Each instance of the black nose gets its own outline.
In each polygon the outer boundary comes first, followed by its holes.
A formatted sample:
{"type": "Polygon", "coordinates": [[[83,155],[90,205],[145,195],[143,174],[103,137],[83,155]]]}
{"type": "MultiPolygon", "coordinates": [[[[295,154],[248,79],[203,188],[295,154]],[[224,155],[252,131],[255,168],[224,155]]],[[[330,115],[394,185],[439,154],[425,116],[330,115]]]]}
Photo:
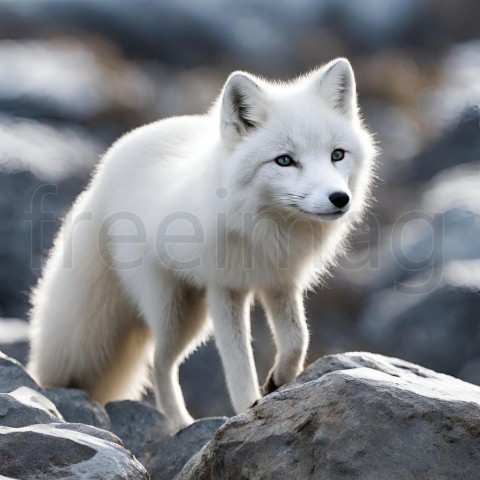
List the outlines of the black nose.
{"type": "Polygon", "coordinates": [[[344,192],[334,192],[329,196],[329,200],[330,200],[332,204],[339,208],[343,208],[345,206],[349,203],[350,199],[349,195],[344,192]]]}

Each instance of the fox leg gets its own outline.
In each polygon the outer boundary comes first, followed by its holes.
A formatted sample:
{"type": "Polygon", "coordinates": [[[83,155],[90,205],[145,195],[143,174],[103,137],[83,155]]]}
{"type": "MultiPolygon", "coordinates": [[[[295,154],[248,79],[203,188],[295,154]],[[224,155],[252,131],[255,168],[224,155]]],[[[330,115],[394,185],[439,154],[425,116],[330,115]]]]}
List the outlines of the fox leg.
{"type": "Polygon", "coordinates": [[[168,301],[162,309],[162,319],[155,331],[156,343],[154,359],[154,381],[157,405],[160,410],[166,415],[169,420],[171,430],[176,431],[192,423],[193,419],[187,411],[179,382],[179,366],[185,358],[201,343],[208,337],[208,331],[206,319],[206,305],[204,293],[197,290],[183,289],[172,293],[168,301]]]}
{"type": "Polygon", "coordinates": [[[277,351],[274,365],[269,374],[262,393],[267,395],[282,385],[292,380],[302,371],[308,346],[308,331],[305,318],[302,295],[298,292],[264,291],[260,295],[273,336],[277,351]]]}
{"type": "Polygon", "coordinates": [[[165,278],[158,272],[148,269],[143,273],[149,275],[134,283],[138,287],[134,293],[138,307],[145,321],[152,331],[155,341],[153,375],[155,395],[158,409],[167,417],[168,426],[172,432],[176,431],[192,423],[193,419],[187,411],[179,382],[179,366],[186,356],[208,337],[208,325],[206,311],[205,291],[187,286],[171,278],[165,278]]]}
{"type": "Polygon", "coordinates": [[[217,346],[221,357],[230,396],[234,409],[238,413],[244,412],[256,401],[260,398],[257,374],[255,367],[250,335],[250,294],[246,291],[239,292],[221,288],[214,287],[207,289],[208,306],[213,323],[217,346]]]}

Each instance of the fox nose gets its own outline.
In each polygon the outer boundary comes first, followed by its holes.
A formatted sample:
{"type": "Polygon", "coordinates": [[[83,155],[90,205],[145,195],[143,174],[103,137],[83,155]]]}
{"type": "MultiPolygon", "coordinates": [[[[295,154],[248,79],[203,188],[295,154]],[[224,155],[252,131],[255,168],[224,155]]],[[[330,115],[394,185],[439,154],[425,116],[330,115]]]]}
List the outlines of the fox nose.
{"type": "Polygon", "coordinates": [[[339,208],[342,208],[348,204],[350,200],[350,198],[348,194],[344,192],[333,192],[329,197],[329,199],[333,205],[339,208]]]}

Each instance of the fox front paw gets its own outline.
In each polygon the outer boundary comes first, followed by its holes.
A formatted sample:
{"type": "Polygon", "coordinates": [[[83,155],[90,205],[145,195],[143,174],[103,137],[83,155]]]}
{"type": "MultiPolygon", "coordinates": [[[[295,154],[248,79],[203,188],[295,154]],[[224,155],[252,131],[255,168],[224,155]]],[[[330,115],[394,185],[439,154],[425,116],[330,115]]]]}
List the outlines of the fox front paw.
{"type": "Polygon", "coordinates": [[[273,372],[270,372],[265,383],[262,388],[262,395],[265,396],[273,392],[279,388],[279,385],[276,384],[273,377],[273,372]]]}

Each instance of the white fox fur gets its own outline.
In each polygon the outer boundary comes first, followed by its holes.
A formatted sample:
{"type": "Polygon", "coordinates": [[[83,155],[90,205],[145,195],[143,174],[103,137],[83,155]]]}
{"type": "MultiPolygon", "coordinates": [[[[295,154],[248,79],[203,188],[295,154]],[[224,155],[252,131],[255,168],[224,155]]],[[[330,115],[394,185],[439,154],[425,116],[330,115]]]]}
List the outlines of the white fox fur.
{"type": "Polygon", "coordinates": [[[254,295],[263,303],[278,353],[265,388],[266,393],[291,380],[302,370],[309,342],[303,307],[303,291],[317,283],[335,256],[353,222],[363,210],[368,199],[375,148],[359,117],[353,71],[347,59],[338,59],[290,83],[273,83],[239,71],[229,77],[219,98],[207,115],[168,118],[132,131],[113,145],[100,163],[87,189],[77,198],[56,239],[41,279],[32,294],[30,371],[42,386],[74,386],[86,389],[99,402],[140,396],[147,382],[152,350],[154,384],[158,408],[166,415],[174,431],[192,422],[178,383],[178,366],[208,336],[212,325],[235,412],[245,411],[261,396],[251,348],[249,312],[254,295]],[[340,209],[328,199],[334,191],[349,194],[350,202],[340,209]],[[275,159],[288,154],[295,163],[281,167],[275,159]],[[345,150],[344,159],[332,162],[332,151],[345,150]]]}

